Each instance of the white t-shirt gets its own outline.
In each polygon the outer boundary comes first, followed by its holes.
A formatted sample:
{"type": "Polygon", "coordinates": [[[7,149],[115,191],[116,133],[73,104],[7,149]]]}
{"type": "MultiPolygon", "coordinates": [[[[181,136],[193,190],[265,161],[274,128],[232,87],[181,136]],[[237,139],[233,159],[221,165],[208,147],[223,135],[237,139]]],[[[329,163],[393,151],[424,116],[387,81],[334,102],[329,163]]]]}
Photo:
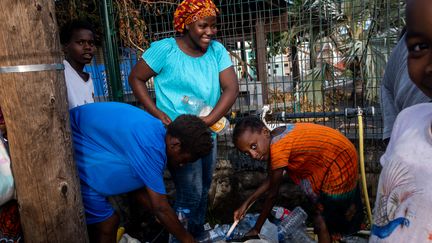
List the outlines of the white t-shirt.
{"type": "Polygon", "coordinates": [[[372,228],[370,242],[430,242],[432,238],[432,134],[431,130],[432,120],[432,103],[426,103],[413,106],[403,110],[398,116],[394,125],[389,145],[385,153],[381,158],[381,164],[383,167],[379,181],[373,219],[374,223],[372,228]]]}
{"type": "Polygon", "coordinates": [[[88,81],[83,80],[81,77],[65,59],[63,62],[65,69],[64,68],[65,80],[67,89],[69,109],[82,105],[89,103],[94,103],[94,91],[93,82],[90,76],[88,81]]]}

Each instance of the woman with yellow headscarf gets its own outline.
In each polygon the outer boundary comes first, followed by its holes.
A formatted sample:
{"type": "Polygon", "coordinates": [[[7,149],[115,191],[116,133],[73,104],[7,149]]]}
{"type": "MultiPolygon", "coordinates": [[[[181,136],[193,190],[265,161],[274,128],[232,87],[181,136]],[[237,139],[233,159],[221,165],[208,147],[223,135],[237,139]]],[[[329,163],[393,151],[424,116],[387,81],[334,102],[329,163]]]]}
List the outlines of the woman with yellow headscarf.
{"type": "MultiPolygon", "coordinates": [[[[144,108],[167,125],[178,116],[187,112],[187,108],[181,103],[184,96],[199,98],[214,108],[208,115],[201,118],[209,127],[222,118],[229,110],[237,98],[238,92],[238,79],[227,51],[223,45],[214,39],[217,32],[216,23],[219,10],[211,0],[185,0],[178,5],[174,15],[174,28],[179,37],[166,38],[152,43],[142,56],[142,58],[131,71],[129,82],[137,99],[143,104],[144,108]],[[146,83],[153,76],[156,96],[156,103],[154,103],[147,90],[146,83]]],[[[171,171],[176,188],[176,199],[174,208],[186,208],[190,210],[188,217],[189,224],[188,229],[195,236],[202,232],[207,206],[208,194],[216,159],[216,135],[214,135],[214,148],[210,154],[199,159],[194,163],[184,166],[181,170],[171,171]]]]}

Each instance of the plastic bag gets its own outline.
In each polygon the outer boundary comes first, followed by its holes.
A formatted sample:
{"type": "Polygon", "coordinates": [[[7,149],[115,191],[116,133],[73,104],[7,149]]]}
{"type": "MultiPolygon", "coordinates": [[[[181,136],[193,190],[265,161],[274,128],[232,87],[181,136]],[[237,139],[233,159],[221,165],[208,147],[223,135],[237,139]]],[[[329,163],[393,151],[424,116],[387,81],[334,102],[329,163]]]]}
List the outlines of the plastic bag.
{"type": "Polygon", "coordinates": [[[132,237],[126,233],[124,233],[121,238],[119,242],[120,243],[140,243],[140,241],[139,240],[132,237]]]}

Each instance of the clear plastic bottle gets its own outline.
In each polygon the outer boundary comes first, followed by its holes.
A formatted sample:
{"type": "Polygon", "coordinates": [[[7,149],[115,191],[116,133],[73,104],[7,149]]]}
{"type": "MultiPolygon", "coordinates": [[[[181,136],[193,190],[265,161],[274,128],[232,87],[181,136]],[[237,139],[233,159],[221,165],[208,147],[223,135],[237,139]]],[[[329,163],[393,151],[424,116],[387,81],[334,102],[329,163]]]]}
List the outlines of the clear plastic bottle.
{"type": "Polygon", "coordinates": [[[287,215],[280,223],[278,227],[278,238],[280,242],[301,243],[305,243],[314,242],[307,234],[305,231],[305,220],[307,219],[307,215],[301,207],[297,207],[287,215]]]}
{"type": "Polygon", "coordinates": [[[259,232],[259,237],[267,242],[272,243],[278,243],[278,226],[272,223],[268,220],[266,220],[261,229],[260,234],[259,232]]]}
{"type": "Polygon", "coordinates": [[[278,206],[274,206],[271,211],[272,219],[270,221],[278,225],[284,219],[291,213],[289,210],[283,207],[278,206]]]}
{"type": "MultiPolygon", "coordinates": [[[[198,116],[207,116],[211,112],[213,108],[205,103],[204,101],[195,97],[191,96],[183,96],[182,101],[182,103],[186,106],[185,109],[187,112],[198,116]]],[[[226,117],[222,117],[221,119],[211,126],[210,127],[211,130],[219,134],[220,135],[225,134],[228,129],[230,124],[227,118],[226,117]]]]}
{"type": "MultiPolygon", "coordinates": [[[[177,216],[180,222],[187,231],[188,228],[188,223],[187,216],[190,212],[190,210],[188,209],[179,207],[176,211],[177,216]]],[[[169,243],[174,243],[179,242],[172,234],[169,234],[169,243]]]]}
{"type": "Polygon", "coordinates": [[[251,214],[249,213],[244,216],[244,217],[238,224],[233,231],[230,236],[230,239],[239,239],[243,237],[255,224],[259,215],[260,214],[251,214]]]}
{"type": "Polygon", "coordinates": [[[286,243],[317,243],[303,230],[301,230],[299,229],[291,235],[289,235],[282,240],[279,240],[279,242],[286,243]]]}
{"type": "Polygon", "coordinates": [[[226,234],[229,229],[229,225],[221,225],[223,226],[215,227],[214,229],[204,232],[201,236],[197,238],[197,241],[200,243],[208,243],[220,241],[225,240],[225,238],[226,234]]]}

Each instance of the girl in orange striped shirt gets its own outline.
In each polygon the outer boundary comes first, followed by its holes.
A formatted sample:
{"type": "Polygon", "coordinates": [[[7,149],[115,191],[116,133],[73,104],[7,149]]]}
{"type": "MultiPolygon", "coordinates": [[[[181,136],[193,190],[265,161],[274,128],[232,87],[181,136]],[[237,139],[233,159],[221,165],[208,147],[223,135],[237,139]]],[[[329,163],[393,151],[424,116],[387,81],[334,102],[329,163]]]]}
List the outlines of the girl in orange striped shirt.
{"type": "Polygon", "coordinates": [[[359,229],[363,219],[363,212],[360,194],[357,184],[358,178],[358,167],[356,150],[352,143],[342,134],[334,129],[325,126],[309,123],[299,123],[277,128],[271,132],[267,129],[262,121],[255,117],[242,119],[236,126],[233,133],[233,142],[238,149],[254,159],[268,162],[269,174],[267,179],[234,213],[234,220],[242,219],[249,205],[266,192],[268,192],[262,211],[253,229],[248,232],[247,236],[257,235],[274,204],[284,172],[298,185],[300,186],[317,209],[313,217],[314,227],[320,242],[331,242],[330,235],[334,236],[353,233],[359,229]]]}

